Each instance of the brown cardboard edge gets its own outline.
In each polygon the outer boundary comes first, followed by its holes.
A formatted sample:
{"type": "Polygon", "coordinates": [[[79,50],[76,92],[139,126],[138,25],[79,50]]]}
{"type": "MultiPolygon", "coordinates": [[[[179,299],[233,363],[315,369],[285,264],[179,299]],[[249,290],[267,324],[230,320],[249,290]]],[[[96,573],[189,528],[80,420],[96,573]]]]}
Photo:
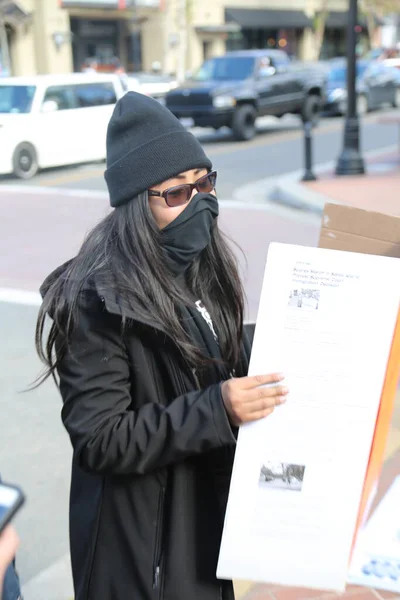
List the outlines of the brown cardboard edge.
{"type": "Polygon", "coordinates": [[[369,238],[373,238],[392,243],[400,243],[400,217],[395,215],[362,209],[350,206],[333,203],[326,203],[322,217],[322,225],[320,231],[327,230],[359,235],[369,238]],[[371,228],[380,232],[372,234],[371,228]]]}

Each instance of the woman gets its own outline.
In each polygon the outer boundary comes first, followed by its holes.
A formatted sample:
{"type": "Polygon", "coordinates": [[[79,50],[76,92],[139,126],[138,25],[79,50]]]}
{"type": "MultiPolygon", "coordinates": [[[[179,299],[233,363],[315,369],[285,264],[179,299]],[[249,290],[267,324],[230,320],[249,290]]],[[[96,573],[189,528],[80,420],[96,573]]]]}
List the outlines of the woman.
{"type": "Polygon", "coordinates": [[[214,190],[216,174],[198,142],[168,110],[150,98],[131,92],[118,101],[108,128],[106,177],[113,211],[88,236],[77,256],[50,276],[43,287],[44,302],[38,319],[37,348],[53,375],[57,370],[63,402],[62,419],[72,441],[73,457],[70,508],[70,541],[76,600],[145,600],[164,598],[171,600],[211,600],[233,598],[232,583],[218,581],[215,574],[237,429],[242,422],[263,418],[284,400],[286,390],[280,386],[259,388],[261,384],[281,381],[280,374],[247,379],[248,350],[242,342],[243,296],[235,262],[217,226],[218,204],[214,190]],[[44,350],[43,325],[47,312],[54,321],[44,350]]]}

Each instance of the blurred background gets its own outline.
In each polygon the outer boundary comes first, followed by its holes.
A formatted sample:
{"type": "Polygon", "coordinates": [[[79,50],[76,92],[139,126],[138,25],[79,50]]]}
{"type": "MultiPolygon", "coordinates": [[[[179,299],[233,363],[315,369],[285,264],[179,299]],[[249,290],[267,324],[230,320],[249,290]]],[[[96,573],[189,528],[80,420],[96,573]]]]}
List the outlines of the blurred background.
{"type": "MultiPolygon", "coordinates": [[[[306,61],[323,61],[346,55],[347,0],[80,0],[0,0],[0,74],[18,76],[41,74],[70,73],[91,70],[101,73],[125,73],[139,89],[151,93],[153,81],[167,84],[176,79],[182,81],[188,73],[195,71],[205,59],[233,50],[260,49],[280,49],[285,51],[291,59],[306,61]]],[[[400,28],[399,0],[359,0],[359,13],[357,54],[367,60],[395,59],[399,57],[400,28]]]]}
{"type": "MultiPolygon", "coordinates": [[[[324,201],[358,201],[358,206],[379,211],[383,200],[391,202],[390,213],[400,217],[400,0],[357,0],[333,0],[0,0],[0,400],[2,408],[0,427],[0,472],[4,480],[21,484],[29,500],[16,522],[23,541],[17,560],[26,600],[70,600],[72,592],[68,547],[68,501],[71,447],[60,421],[61,398],[52,381],[31,393],[23,393],[42,370],[34,350],[34,329],[40,298],[37,290],[48,273],[77,252],[86,233],[110,210],[104,177],[106,128],[116,101],[130,89],[151,96],[171,110],[198,137],[217,170],[222,228],[240,244],[248,261],[238,252],[248,300],[246,318],[255,321],[268,246],[271,241],[316,246],[324,201]],[[355,70],[347,56],[356,53],[355,70]],[[300,179],[320,179],[304,186],[300,179]],[[358,8],[355,22],[349,16],[358,8]],[[350,78],[356,88],[351,93],[350,78]],[[356,177],[337,177],[338,173],[356,177]]],[[[400,389],[388,449],[390,455],[400,449],[400,389]]],[[[249,586],[237,586],[237,598],[244,598],[249,586]]]]}
{"type": "MultiPolygon", "coordinates": [[[[29,180],[45,169],[105,160],[106,127],[114,103],[130,89],[153,97],[166,105],[187,127],[208,129],[206,140],[250,141],[262,127],[259,118],[274,117],[275,121],[263,121],[267,128],[277,131],[295,128],[306,122],[316,125],[321,117],[337,117],[347,113],[347,32],[350,0],[123,0],[0,0],[0,140],[2,144],[0,174],[29,180]],[[275,120],[288,115],[302,118],[281,123],[275,120]],[[77,144],[76,130],[86,137],[85,144],[77,144]],[[55,145],[63,137],[63,146],[55,145]]],[[[356,58],[356,107],[359,115],[400,107],[400,0],[358,0],[358,10],[353,33],[356,58]]]]}

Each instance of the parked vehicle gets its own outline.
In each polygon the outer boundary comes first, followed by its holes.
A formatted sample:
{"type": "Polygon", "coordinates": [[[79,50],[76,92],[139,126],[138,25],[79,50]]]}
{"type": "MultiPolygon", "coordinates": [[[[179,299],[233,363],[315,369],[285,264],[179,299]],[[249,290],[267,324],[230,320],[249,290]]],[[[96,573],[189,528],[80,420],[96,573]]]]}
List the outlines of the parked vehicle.
{"type": "Polygon", "coordinates": [[[73,74],[69,75],[42,75],[30,77],[13,77],[0,79],[0,174],[14,173],[19,178],[28,179],[34,176],[39,169],[89,161],[104,160],[106,155],[106,130],[115,103],[125,93],[120,77],[113,75],[85,74],[73,74]]]}
{"type": "Polygon", "coordinates": [[[267,115],[282,116],[287,113],[298,113],[304,121],[317,121],[324,98],[324,81],[325,73],[319,68],[291,62],[287,54],[278,50],[250,50],[244,51],[230,52],[220,57],[215,57],[206,61],[197,72],[180,87],[168,93],[166,97],[166,106],[180,119],[192,119],[194,126],[219,128],[226,126],[232,128],[236,140],[250,140],[256,133],[255,123],[257,117],[267,115]]]}
{"type": "MultiPolygon", "coordinates": [[[[391,105],[395,107],[400,106],[400,88],[393,69],[387,67],[383,62],[377,61],[367,61],[359,60],[356,66],[356,78],[357,110],[360,115],[364,114],[372,110],[380,108],[385,104],[391,105]]],[[[347,65],[345,59],[334,59],[328,66],[327,101],[324,108],[325,111],[331,114],[344,115],[347,110],[347,65]]]]}
{"type": "Polygon", "coordinates": [[[396,69],[400,70],[400,57],[393,57],[391,58],[387,58],[382,61],[382,64],[386,67],[396,68],[396,69]]]}
{"type": "Polygon", "coordinates": [[[179,86],[175,78],[170,76],[159,73],[138,72],[138,73],[131,74],[126,77],[126,81],[128,89],[134,91],[150,96],[162,102],[163,103],[168,92],[179,86]]]}

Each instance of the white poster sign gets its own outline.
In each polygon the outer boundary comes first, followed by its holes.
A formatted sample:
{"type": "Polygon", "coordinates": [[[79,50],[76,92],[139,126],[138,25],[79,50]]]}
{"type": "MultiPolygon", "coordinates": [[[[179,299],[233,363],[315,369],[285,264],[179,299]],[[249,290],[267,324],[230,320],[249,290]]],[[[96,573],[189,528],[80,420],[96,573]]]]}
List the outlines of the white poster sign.
{"type": "Polygon", "coordinates": [[[218,577],[257,581],[275,584],[341,591],[345,588],[350,556],[379,405],[398,312],[400,296],[400,263],[398,259],[279,244],[270,244],[249,371],[250,376],[283,371],[289,391],[288,400],[265,419],[241,427],[239,434],[217,573],[218,577]]]}

